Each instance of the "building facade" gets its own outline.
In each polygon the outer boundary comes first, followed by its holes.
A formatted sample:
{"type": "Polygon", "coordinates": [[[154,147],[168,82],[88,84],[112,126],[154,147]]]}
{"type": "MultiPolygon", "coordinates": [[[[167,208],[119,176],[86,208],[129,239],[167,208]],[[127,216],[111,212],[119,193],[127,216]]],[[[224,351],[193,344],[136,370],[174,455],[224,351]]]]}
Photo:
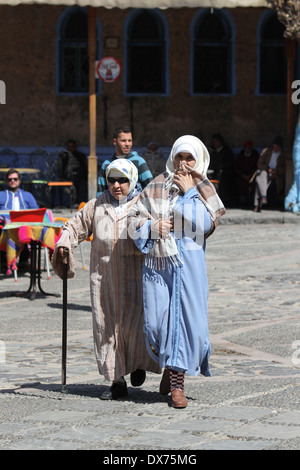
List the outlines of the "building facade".
{"type": "MultiPolygon", "coordinates": [[[[164,147],[171,146],[176,137],[186,133],[197,135],[209,146],[212,133],[221,133],[232,148],[240,148],[245,140],[252,140],[258,149],[268,145],[277,134],[286,139],[286,44],[283,35],[284,28],[278,21],[276,13],[268,8],[195,9],[189,8],[159,10],[104,8],[96,8],[97,22],[97,58],[112,57],[121,65],[121,74],[115,81],[96,79],[97,99],[97,146],[111,146],[114,127],[125,123],[132,126],[135,146],[144,146],[151,140],[164,147]]],[[[87,28],[87,8],[41,5],[0,6],[0,80],[6,84],[6,103],[0,106],[0,146],[30,146],[63,145],[68,138],[75,138],[80,145],[89,145],[89,114],[87,28]]],[[[294,68],[297,74],[297,59],[294,68]]]]}

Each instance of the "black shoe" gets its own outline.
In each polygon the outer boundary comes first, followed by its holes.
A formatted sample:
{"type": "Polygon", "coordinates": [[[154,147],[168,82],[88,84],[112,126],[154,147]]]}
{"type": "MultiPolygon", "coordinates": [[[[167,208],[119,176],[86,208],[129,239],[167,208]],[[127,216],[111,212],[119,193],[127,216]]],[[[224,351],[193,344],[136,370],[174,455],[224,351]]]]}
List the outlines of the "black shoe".
{"type": "Polygon", "coordinates": [[[130,376],[131,385],[135,387],[140,386],[143,384],[146,378],[146,373],[144,370],[138,369],[137,370],[131,373],[130,376]]]}
{"type": "Polygon", "coordinates": [[[128,395],[127,385],[126,382],[114,382],[110,388],[108,390],[104,391],[100,397],[103,400],[114,400],[128,395]]]}

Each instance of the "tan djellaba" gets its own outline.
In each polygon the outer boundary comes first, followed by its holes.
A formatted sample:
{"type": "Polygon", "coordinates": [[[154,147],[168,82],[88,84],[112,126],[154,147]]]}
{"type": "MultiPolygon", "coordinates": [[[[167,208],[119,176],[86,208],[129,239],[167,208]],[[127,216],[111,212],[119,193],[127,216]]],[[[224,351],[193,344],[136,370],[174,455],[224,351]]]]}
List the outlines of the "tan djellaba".
{"type": "Polygon", "coordinates": [[[143,327],[144,323],[142,289],[142,275],[143,257],[136,247],[133,241],[127,233],[127,215],[130,207],[135,201],[135,197],[127,204],[125,209],[117,216],[107,190],[96,199],[92,199],[73,217],[66,222],[52,257],[53,268],[57,275],[62,278],[62,261],[57,249],[62,246],[69,248],[70,256],[68,274],[68,278],[74,277],[75,273],[72,251],[81,242],[93,235],[90,260],[90,286],[95,350],[99,373],[104,376],[106,380],[113,381],[138,369],[161,374],[160,366],[150,358],[146,348],[143,327]]]}

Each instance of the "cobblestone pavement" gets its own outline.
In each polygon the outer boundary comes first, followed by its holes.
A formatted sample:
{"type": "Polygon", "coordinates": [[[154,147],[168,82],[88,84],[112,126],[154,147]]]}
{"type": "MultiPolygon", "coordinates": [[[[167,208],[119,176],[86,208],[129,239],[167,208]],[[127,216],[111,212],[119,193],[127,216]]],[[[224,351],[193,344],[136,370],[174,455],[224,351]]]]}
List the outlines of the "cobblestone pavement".
{"type": "MultiPolygon", "coordinates": [[[[80,250],[76,250],[77,276],[68,282],[68,326],[67,393],[61,393],[61,345],[62,297],[39,296],[32,301],[10,294],[28,289],[29,274],[20,275],[17,284],[12,277],[0,274],[0,449],[11,450],[121,450],[146,450],[157,453],[168,450],[193,451],[208,449],[245,450],[300,450],[300,276],[300,217],[271,211],[255,215],[249,211],[230,210],[214,234],[207,240],[207,265],[210,290],[209,301],[209,321],[212,352],[210,363],[212,377],[186,377],[186,388],[189,404],[185,410],[176,410],[170,407],[170,398],[158,394],[160,376],[149,373],[143,386],[138,388],[129,387],[129,397],[115,401],[100,401],[99,396],[110,384],[98,375],[93,348],[88,269],[82,269],[80,250]]],[[[42,286],[47,292],[62,294],[62,283],[54,274],[48,281],[44,272],[42,286]]],[[[86,264],[88,264],[90,243],[83,243],[86,264]]]]}

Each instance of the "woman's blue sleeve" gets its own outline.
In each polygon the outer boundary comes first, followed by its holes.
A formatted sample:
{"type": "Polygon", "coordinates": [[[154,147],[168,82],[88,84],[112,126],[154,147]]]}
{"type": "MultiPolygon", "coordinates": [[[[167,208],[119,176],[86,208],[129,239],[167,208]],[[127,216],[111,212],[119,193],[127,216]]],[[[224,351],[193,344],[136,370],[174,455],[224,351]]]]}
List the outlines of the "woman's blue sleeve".
{"type": "Polygon", "coordinates": [[[180,220],[180,224],[182,227],[182,220],[184,220],[184,231],[187,232],[190,230],[192,235],[191,238],[197,234],[205,234],[211,230],[211,225],[212,223],[210,215],[207,209],[201,200],[200,200],[198,192],[193,188],[190,188],[176,203],[173,210],[174,214],[174,230],[176,233],[176,221],[180,220]]]}
{"type": "Polygon", "coordinates": [[[143,225],[134,232],[134,240],[135,244],[140,251],[145,254],[147,254],[149,250],[153,245],[153,240],[150,239],[151,221],[147,220],[143,225]]]}

